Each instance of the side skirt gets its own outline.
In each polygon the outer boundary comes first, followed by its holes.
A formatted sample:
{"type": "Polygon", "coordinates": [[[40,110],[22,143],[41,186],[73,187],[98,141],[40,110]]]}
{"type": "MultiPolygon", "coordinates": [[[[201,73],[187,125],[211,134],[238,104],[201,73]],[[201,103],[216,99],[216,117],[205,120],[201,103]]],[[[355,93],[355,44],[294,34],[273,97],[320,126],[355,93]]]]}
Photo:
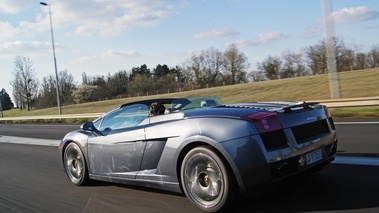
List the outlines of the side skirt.
{"type": "Polygon", "coordinates": [[[98,175],[91,175],[90,173],[89,177],[90,179],[108,182],[121,184],[126,185],[139,186],[149,188],[153,188],[182,194],[183,193],[180,186],[179,187],[179,183],[168,182],[156,181],[147,180],[139,179],[127,179],[118,177],[114,177],[98,175]]]}

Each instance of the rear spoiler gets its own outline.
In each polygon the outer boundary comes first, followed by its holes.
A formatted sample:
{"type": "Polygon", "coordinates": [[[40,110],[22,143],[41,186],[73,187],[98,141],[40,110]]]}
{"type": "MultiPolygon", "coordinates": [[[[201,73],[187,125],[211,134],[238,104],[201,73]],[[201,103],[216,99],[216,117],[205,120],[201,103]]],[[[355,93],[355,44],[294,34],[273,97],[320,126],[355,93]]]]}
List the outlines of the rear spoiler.
{"type": "Polygon", "coordinates": [[[315,108],[316,104],[318,107],[320,103],[318,102],[299,102],[295,104],[290,106],[284,107],[281,109],[284,110],[284,113],[288,113],[293,112],[298,110],[307,109],[315,108]]]}

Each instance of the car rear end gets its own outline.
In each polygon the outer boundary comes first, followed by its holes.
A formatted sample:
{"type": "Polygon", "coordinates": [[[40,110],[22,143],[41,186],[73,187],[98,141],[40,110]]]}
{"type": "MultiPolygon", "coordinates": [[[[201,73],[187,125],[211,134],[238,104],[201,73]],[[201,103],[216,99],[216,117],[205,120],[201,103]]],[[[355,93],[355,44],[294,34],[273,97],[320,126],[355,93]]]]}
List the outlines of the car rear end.
{"type": "Polygon", "coordinates": [[[248,188],[256,184],[256,173],[262,177],[258,179],[264,182],[272,180],[278,180],[298,173],[304,171],[319,169],[334,160],[337,148],[337,135],[333,120],[326,106],[321,105],[317,103],[258,103],[236,104],[229,107],[246,108],[255,109],[245,118],[253,123],[258,133],[252,136],[252,141],[260,144],[261,150],[251,150],[251,155],[263,155],[265,162],[250,162],[250,166],[240,169],[245,188],[248,188]]]}

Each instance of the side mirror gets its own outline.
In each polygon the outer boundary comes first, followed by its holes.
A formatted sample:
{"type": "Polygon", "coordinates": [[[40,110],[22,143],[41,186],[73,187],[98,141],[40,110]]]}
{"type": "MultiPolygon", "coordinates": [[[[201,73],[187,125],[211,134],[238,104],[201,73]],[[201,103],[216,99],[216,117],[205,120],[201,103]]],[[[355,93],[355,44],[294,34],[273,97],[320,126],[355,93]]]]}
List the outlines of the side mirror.
{"type": "Polygon", "coordinates": [[[98,130],[96,128],[93,123],[94,122],[89,122],[85,123],[81,125],[81,129],[84,131],[88,131],[96,133],[98,135],[102,135],[102,133],[98,130]]]}

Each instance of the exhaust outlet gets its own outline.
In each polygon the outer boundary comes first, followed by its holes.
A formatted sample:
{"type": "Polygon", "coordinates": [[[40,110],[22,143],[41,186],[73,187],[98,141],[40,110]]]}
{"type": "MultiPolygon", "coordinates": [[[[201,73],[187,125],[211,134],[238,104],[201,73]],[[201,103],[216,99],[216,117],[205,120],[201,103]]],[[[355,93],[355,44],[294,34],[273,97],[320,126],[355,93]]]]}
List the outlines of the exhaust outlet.
{"type": "Polygon", "coordinates": [[[288,173],[289,171],[289,164],[286,162],[284,162],[280,164],[277,168],[277,170],[280,175],[284,175],[288,173]]]}

